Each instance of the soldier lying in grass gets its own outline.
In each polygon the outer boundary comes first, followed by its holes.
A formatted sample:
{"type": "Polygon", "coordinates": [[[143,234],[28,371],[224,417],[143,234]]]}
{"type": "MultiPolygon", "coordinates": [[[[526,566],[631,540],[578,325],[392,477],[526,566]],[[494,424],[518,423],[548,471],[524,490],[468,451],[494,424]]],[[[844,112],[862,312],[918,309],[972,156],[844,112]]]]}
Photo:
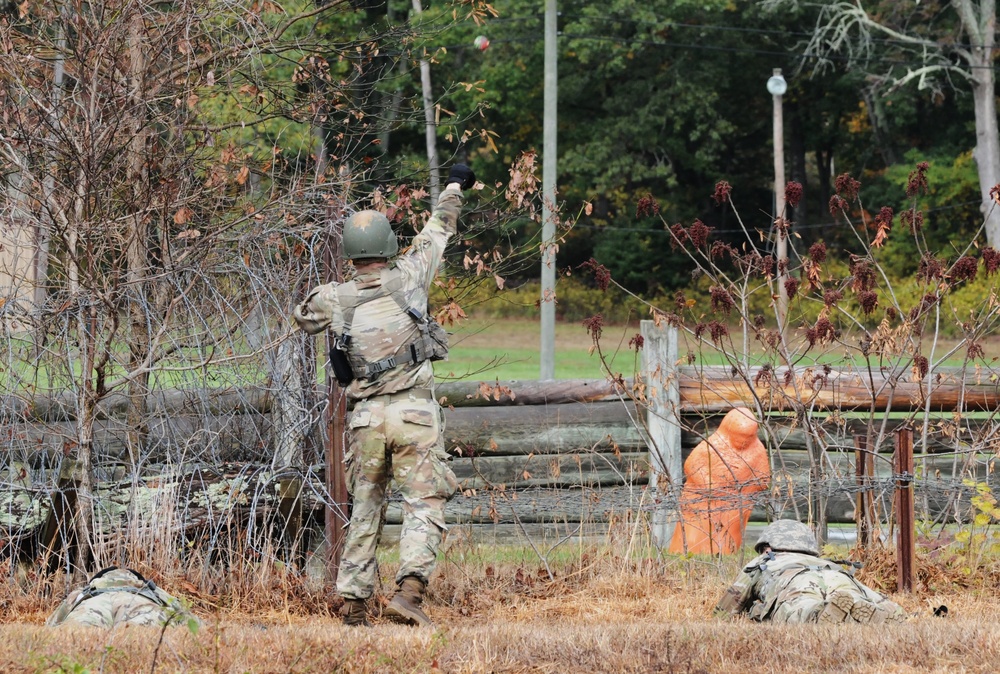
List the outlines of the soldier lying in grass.
{"type": "Polygon", "coordinates": [[[766,526],[754,548],[760,555],[749,563],[720,600],[715,610],[717,615],[725,616],[746,613],[752,620],[782,623],[898,623],[905,619],[902,608],[858,581],[841,564],[821,558],[815,537],[807,526],[794,520],[778,520],[766,526]]]}
{"type": "Polygon", "coordinates": [[[83,587],[71,593],[47,621],[47,625],[56,626],[67,624],[84,625],[109,628],[123,623],[161,627],[167,625],[183,625],[191,628],[192,622],[199,624],[198,619],[185,608],[181,602],[133,570],[111,567],[98,573],[83,587]]]}

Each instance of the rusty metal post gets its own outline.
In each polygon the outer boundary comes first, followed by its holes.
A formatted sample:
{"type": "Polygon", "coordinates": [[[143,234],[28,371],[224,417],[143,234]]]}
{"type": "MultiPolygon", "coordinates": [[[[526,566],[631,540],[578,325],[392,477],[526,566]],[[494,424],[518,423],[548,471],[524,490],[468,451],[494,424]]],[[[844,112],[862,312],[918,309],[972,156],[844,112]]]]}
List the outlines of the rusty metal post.
{"type": "Polygon", "coordinates": [[[897,564],[898,590],[908,592],[912,591],[914,582],[915,538],[914,502],[913,483],[914,476],[913,439],[912,429],[903,427],[897,430],[894,466],[896,482],[897,542],[897,564]]]}
{"type": "MultiPolygon", "coordinates": [[[[332,583],[336,582],[344,540],[344,526],[347,522],[348,500],[344,463],[344,444],[346,420],[346,394],[334,376],[331,367],[326,367],[326,380],[328,395],[326,410],[327,445],[325,478],[327,494],[330,498],[325,511],[325,532],[328,543],[327,577],[332,583]]],[[[326,275],[325,282],[343,282],[343,270],[340,250],[342,239],[342,220],[339,213],[330,207],[327,214],[333,224],[325,258],[326,275]]],[[[333,336],[328,331],[326,355],[333,347],[333,336]]]]}
{"type": "Polygon", "coordinates": [[[867,446],[867,437],[862,435],[854,435],[854,441],[856,452],[855,460],[857,492],[856,499],[855,519],[857,531],[857,544],[862,549],[867,549],[871,542],[871,523],[868,516],[869,512],[868,503],[872,496],[870,492],[869,452],[867,446]]]}

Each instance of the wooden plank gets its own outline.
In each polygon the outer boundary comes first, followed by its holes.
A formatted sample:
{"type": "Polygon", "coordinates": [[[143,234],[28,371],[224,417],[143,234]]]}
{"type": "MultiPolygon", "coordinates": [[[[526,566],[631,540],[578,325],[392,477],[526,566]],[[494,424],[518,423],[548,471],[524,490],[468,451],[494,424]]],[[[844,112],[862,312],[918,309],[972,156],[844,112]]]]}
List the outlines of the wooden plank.
{"type": "Polygon", "coordinates": [[[633,452],[616,454],[600,452],[585,452],[572,454],[548,455],[527,455],[484,457],[452,460],[451,466],[459,480],[462,489],[507,488],[549,487],[604,486],[628,484],[645,484],[648,478],[649,466],[648,452],[633,452]]]}
{"type": "Polygon", "coordinates": [[[601,402],[620,401],[625,397],[620,388],[605,380],[583,379],[543,381],[532,380],[518,381],[513,380],[488,382],[462,381],[438,383],[435,387],[435,392],[442,405],[456,407],[493,407],[510,405],[530,406],[588,402],[601,402]]]}
{"type": "Polygon", "coordinates": [[[446,448],[453,454],[465,456],[544,454],[598,450],[640,451],[645,449],[646,445],[633,421],[637,413],[634,405],[617,402],[587,404],[577,403],[552,404],[529,407],[461,408],[445,411],[445,428],[446,448]]]}
{"type": "MultiPolygon", "coordinates": [[[[643,451],[647,446],[635,422],[639,412],[633,403],[605,402],[597,403],[565,403],[537,406],[465,407],[445,410],[447,450],[458,455],[515,455],[589,451],[593,449],[630,452],[643,451]]],[[[154,460],[175,455],[183,447],[185,456],[191,456],[190,447],[197,446],[199,452],[217,457],[251,457],[265,452],[273,432],[268,415],[232,413],[215,417],[190,412],[173,416],[150,416],[146,452],[154,460]]],[[[76,430],[72,421],[37,423],[9,423],[8,455],[36,466],[57,466],[67,443],[73,443],[76,430]]],[[[993,421],[965,420],[957,428],[949,416],[932,422],[927,451],[932,453],[960,449],[976,445],[999,449],[993,421]],[[948,434],[942,433],[939,424],[948,424],[948,434]]],[[[96,423],[94,443],[99,456],[119,458],[126,455],[127,428],[123,418],[108,418],[96,423]]],[[[773,431],[767,434],[762,424],[761,437],[768,448],[805,449],[805,431],[780,414],[770,416],[767,426],[773,431]]],[[[865,421],[851,418],[836,423],[820,417],[815,420],[825,446],[853,449],[853,436],[867,433],[865,421]]],[[[681,417],[681,442],[686,451],[716,430],[722,414],[686,414],[681,417]]],[[[906,419],[890,419],[879,452],[892,452],[892,443],[887,440],[906,419]]],[[[924,447],[917,436],[914,451],[922,454],[924,447]]]]}
{"type": "Polygon", "coordinates": [[[937,411],[958,409],[960,400],[966,410],[994,411],[1000,404],[1000,382],[989,382],[990,373],[986,372],[980,377],[962,379],[969,372],[956,368],[938,368],[929,379],[933,382],[928,386],[927,379],[913,382],[908,367],[890,371],[876,370],[871,375],[856,368],[825,370],[817,366],[794,368],[788,377],[784,367],[762,377],[762,367],[750,368],[745,380],[735,375],[729,366],[705,366],[694,368],[681,368],[680,391],[682,409],[689,411],[724,411],[737,404],[756,408],[755,400],[760,400],[764,408],[775,411],[792,409],[791,401],[807,402],[816,409],[867,410],[873,407],[878,412],[919,410],[926,408],[937,411]]]}
{"type": "MultiPolygon", "coordinates": [[[[945,411],[957,410],[960,400],[965,410],[992,411],[1000,408],[1000,379],[991,383],[992,370],[973,373],[957,368],[937,368],[930,377],[913,382],[908,366],[870,374],[855,367],[825,370],[817,366],[794,368],[788,376],[782,367],[762,378],[762,367],[750,367],[744,380],[728,366],[686,366],[678,368],[681,411],[691,413],[723,412],[738,404],[756,408],[756,399],[769,411],[790,410],[788,402],[800,395],[816,409],[867,410],[873,406],[877,412],[930,410],[945,411]]],[[[435,386],[436,394],[446,407],[469,407],[532,406],[578,402],[621,401],[636,383],[626,379],[619,385],[603,380],[576,379],[551,381],[442,382],[435,386]]],[[[148,395],[149,416],[170,416],[189,413],[208,415],[269,413],[274,393],[265,387],[154,390],[148,395]]],[[[75,399],[71,392],[47,395],[3,395],[0,402],[10,415],[32,421],[75,421],[75,399]]],[[[101,419],[125,415],[130,403],[126,393],[111,393],[98,406],[101,419]]]]}

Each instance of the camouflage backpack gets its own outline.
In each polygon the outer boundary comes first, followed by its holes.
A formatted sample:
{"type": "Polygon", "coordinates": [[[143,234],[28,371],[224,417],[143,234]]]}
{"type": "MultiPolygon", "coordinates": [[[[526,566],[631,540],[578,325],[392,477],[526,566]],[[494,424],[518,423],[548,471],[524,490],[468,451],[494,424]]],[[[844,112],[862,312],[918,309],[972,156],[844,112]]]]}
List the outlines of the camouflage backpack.
{"type": "Polygon", "coordinates": [[[179,601],[134,570],[109,567],[94,575],[84,587],[71,593],[47,621],[47,625],[54,626],[69,624],[109,627],[122,623],[156,626],[171,625],[190,625],[190,621],[199,622],[179,601]]]}

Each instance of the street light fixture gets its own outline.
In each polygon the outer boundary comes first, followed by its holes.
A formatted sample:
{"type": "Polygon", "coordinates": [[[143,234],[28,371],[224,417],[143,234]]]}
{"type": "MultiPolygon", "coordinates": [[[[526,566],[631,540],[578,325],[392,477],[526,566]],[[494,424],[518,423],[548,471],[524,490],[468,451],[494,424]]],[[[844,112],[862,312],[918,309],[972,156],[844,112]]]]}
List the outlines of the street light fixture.
{"type": "Polygon", "coordinates": [[[787,90],[787,82],[783,77],[780,69],[774,69],[774,75],[767,80],[767,90],[774,96],[782,96],[787,90]]]}

